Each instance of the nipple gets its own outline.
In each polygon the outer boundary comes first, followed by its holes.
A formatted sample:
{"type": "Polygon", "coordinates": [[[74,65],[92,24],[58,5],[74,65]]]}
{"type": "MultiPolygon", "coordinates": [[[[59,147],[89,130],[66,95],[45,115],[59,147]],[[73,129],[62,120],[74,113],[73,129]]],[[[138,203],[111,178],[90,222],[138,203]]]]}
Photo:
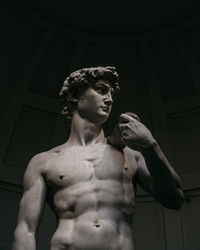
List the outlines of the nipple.
{"type": "Polygon", "coordinates": [[[100,227],[100,225],[97,220],[96,222],[95,220],[94,225],[96,228],[100,227]]]}
{"type": "Polygon", "coordinates": [[[71,205],[69,208],[70,211],[73,212],[75,211],[75,205],[71,205]]]}

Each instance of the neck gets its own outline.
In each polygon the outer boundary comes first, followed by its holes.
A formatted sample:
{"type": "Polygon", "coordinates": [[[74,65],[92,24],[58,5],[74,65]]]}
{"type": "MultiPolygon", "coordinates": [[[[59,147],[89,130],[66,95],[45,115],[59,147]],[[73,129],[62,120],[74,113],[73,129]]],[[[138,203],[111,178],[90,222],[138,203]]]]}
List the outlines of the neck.
{"type": "Polygon", "coordinates": [[[68,143],[73,144],[74,146],[74,144],[86,146],[90,144],[103,143],[105,143],[105,138],[104,133],[102,127],[95,124],[83,118],[75,111],[75,112],[72,119],[71,126],[70,135],[68,141],[68,143]]]}

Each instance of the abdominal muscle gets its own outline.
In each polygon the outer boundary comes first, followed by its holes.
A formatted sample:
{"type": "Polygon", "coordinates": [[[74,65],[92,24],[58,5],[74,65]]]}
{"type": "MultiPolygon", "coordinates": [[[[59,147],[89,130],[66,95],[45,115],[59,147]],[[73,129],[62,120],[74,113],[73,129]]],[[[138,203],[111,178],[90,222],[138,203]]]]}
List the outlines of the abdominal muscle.
{"type": "Polygon", "coordinates": [[[57,204],[65,204],[60,201],[61,198],[68,197],[67,201],[68,206],[55,206],[55,212],[57,213],[59,220],[58,227],[51,241],[51,250],[133,250],[132,227],[132,213],[127,214],[127,211],[134,211],[130,208],[131,204],[126,204],[123,198],[123,193],[119,192],[117,196],[115,188],[115,195],[112,195],[111,189],[108,192],[100,190],[95,192],[94,190],[88,188],[87,192],[81,193],[76,197],[77,191],[70,189],[60,191],[53,197],[57,204]],[[73,201],[69,197],[69,193],[71,193],[70,197],[73,197],[73,201]],[[78,198],[74,199],[74,197],[78,198]]]}
{"type": "Polygon", "coordinates": [[[107,219],[99,218],[97,221],[98,213],[88,213],[73,219],[60,219],[58,227],[53,237],[51,242],[52,246],[51,250],[134,250],[133,244],[131,226],[126,222],[121,219],[117,222],[112,219],[107,219]]]}

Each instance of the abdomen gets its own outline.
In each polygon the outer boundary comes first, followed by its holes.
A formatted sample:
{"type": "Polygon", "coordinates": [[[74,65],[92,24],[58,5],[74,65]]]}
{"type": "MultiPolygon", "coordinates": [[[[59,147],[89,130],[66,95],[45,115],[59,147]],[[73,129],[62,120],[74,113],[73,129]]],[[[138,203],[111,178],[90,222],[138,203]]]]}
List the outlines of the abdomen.
{"type": "Polygon", "coordinates": [[[63,249],[76,250],[123,250],[133,250],[132,232],[130,226],[123,222],[116,223],[115,221],[109,220],[105,220],[101,219],[95,222],[91,220],[84,220],[83,218],[79,218],[72,221],[65,220],[61,220],[59,224],[58,228],[52,240],[52,246],[57,246],[57,250],[63,249]]]}

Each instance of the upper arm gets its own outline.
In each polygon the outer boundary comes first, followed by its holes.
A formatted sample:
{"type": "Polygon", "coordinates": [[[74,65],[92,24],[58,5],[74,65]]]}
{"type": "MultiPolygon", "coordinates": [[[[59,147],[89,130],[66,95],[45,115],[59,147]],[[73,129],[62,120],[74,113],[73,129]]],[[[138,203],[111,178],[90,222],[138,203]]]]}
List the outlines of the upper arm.
{"type": "Polygon", "coordinates": [[[164,170],[166,171],[161,175],[159,171],[162,167],[155,169],[158,170],[154,172],[154,176],[150,174],[149,170],[148,169],[144,158],[142,154],[138,153],[137,166],[136,181],[144,190],[158,201],[164,206],[167,208],[176,209],[176,210],[180,208],[183,202],[183,195],[179,182],[179,178],[174,170],[169,166],[163,165],[165,166],[164,170]]]}
{"type": "Polygon", "coordinates": [[[136,169],[135,181],[139,184],[141,188],[147,192],[148,194],[152,195],[152,188],[151,177],[145,161],[144,158],[141,153],[138,152],[136,155],[137,171],[136,169]]]}
{"type": "Polygon", "coordinates": [[[46,189],[44,180],[41,171],[40,164],[41,158],[38,154],[37,156],[33,157],[28,166],[25,173],[24,178],[24,193],[20,203],[20,209],[18,219],[18,226],[25,227],[24,229],[30,232],[31,233],[35,233],[36,230],[40,219],[43,208],[46,193],[46,189]]]}

